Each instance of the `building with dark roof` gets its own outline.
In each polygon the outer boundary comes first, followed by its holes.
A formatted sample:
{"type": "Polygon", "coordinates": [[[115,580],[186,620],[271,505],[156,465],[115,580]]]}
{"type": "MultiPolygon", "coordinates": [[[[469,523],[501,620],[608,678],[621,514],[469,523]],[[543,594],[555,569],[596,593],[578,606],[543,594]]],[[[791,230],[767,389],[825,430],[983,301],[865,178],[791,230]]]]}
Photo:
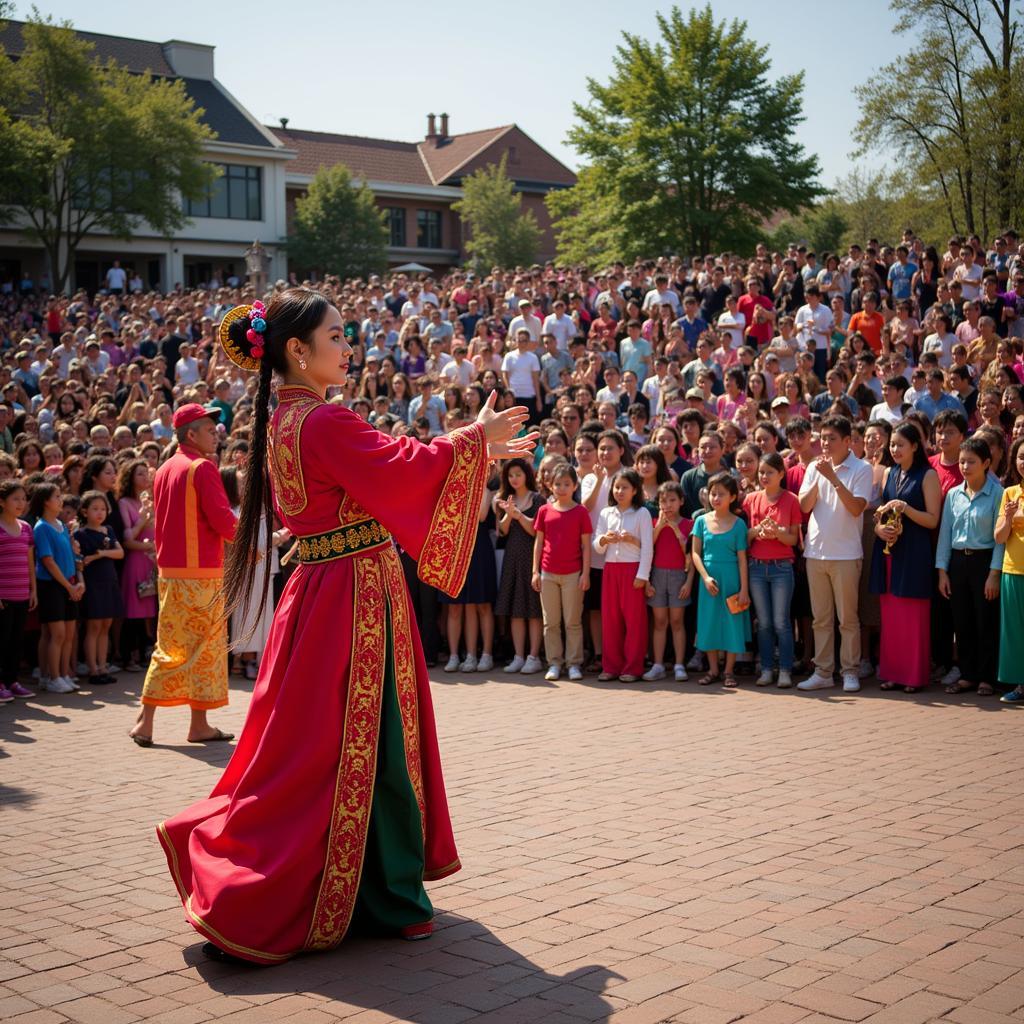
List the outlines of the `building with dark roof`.
{"type": "Polygon", "coordinates": [[[286,171],[288,216],[320,167],[342,163],[370,187],[385,214],[389,233],[389,259],[394,265],[414,261],[440,270],[465,259],[464,226],[451,205],[461,197],[463,177],[507,157],[507,170],[521,196],[522,207],[533,210],[543,231],[542,258],[554,254],[554,239],[544,198],[548,192],[574,185],[577,176],[514,124],[456,135],[449,134],[449,116],[429,114],[425,138],[418,142],[404,142],[280,127],[271,129],[296,155],[286,171]]]}
{"type": "MultiPolygon", "coordinates": [[[[70,285],[94,290],[101,286],[106,270],[117,257],[146,283],[166,290],[180,283],[186,286],[245,274],[244,250],[257,238],[271,257],[270,277],[285,277],[287,265],[282,242],[288,230],[285,217],[285,165],[296,157],[276,135],[264,127],[214,76],[214,46],[177,40],[160,43],[75,30],[77,35],[92,45],[96,56],[105,61],[113,59],[133,73],[180,79],[216,138],[206,145],[206,156],[225,170],[208,202],[190,205],[190,222],[172,237],[164,237],[143,225],[129,242],[96,232],[89,235],[78,251],[70,285]]],[[[47,280],[42,248],[34,248],[13,225],[0,229],[0,280],[18,280],[25,269],[39,282],[47,280]]],[[[10,21],[0,31],[0,43],[9,57],[16,59],[23,49],[22,22],[10,21]]]]}
{"type": "MultiPolygon", "coordinates": [[[[141,227],[129,242],[99,233],[89,235],[77,253],[70,285],[97,291],[114,258],[141,277],[145,285],[167,290],[179,283],[187,287],[245,276],[244,250],[258,239],[271,257],[270,279],[285,278],[289,270],[284,245],[296,200],[304,195],[319,167],[345,163],[356,178],[367,183],[385,215],[389,236],[388,256],[392,266],[414,261],[440,271],[465,259],[465,228],[451,206],[461,197],[464,176],[506,157],[508,172],[521,196],[522,207],[534,210],[543,231],[542,257],[554,255],[554,243],[544,198],[550,190],[571,187],[577,177],[516,125],[450,135],[448,114],[428,115],[425,138],[412,143],[290,128],[285,118],[277,128],[261,124],[214,76],[214,46],[177,40],[161,43],[75,30],[102,61],[113,60],[135,73],[179,79],[216,136],[206,147],[206,157],[224,169],[208,201],[189,204],[190,222],[171,239],[141,227]]],[[[16,223],[0,228],[0,281],[18,281],[26,269],[41,286],[47,282],[43,250],[27,242],[16,223]]],[[[0,31],[0,45],[12,60],[23,51],[22,22],[10,21],[0,31]]]]}

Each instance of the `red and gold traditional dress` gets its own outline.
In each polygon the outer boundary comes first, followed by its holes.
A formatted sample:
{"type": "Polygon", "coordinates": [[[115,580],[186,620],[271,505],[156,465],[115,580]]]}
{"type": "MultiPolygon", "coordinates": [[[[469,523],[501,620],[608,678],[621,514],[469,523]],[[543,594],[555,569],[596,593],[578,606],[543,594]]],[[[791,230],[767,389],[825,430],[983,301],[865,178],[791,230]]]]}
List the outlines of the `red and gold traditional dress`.
{"type": "Polygon", "coordinates": [[[352,925],[379,931],[428,931],[432,911],[421,882],[447,876],[460,868],[447,807],[425,662],[394,539],[418,561],[420,578],[454,596],[462,587],[474,545],[477,515],[486,480],[487,446],[483,428],[475,424],[425,445],[408,438],[390,439],[341,406],[326,403],[309,388],[284,386],[272,421],[271,474],[278,515],[299,541],[300,566],[290,578],[279,603],[248,713],[235,753],[211,795],[157,828],[190,925],[223,950],[254,962],[276,964],[303,950],[327,949],[339,943],[352,925]]]}

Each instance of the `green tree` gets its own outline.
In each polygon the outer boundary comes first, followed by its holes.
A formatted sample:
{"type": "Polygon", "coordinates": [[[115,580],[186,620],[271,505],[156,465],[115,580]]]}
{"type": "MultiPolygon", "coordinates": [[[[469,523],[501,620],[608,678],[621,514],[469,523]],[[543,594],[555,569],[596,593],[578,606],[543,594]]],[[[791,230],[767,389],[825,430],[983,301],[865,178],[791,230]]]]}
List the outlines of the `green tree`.
{"type": "Polygon", "coordinates": [[[860,154],[879,148],[896,153],[898,168],[920,189],[942,202],[947,230],[979,232],[986,237],[1024,213],[1021,191],[1024,183],[1024,114],[1018,99],[1024,83],[1024,63],[1018,38],[1018,24],[1011,0],[892,0],[891,8],[898,16],[896,32],[914,34],[919,43],[895,63],[888,65],[857,90],[862,113],[855,132],[860,154]]]}
{"type": "Polygon", "coordinates": [[[830,197],[823,202],[802,211],[798,214],[781,222],[766,241],[772,249],[782,249],[791,241],[796,241],[807,245],[815,250],[820,260],[822,253],[828,251],[835,253],[841,247],[848,228],[847,214],[843,206],[835,197],[830,197]]]}
{"type": "Polygon", "coordinates": [[[342,277],[353,277],[381,271],[385,268],[387,237],[382,211],[375,205],[373,194],[365,183],[356,184],[347,165],[336,164],[330,167],[321,166],[304,196],[296,201],[293,232],[288,241],[289,258],[302,269],[314,271],[321,275],[332,274],[342,277]]]}
{"type": "Polygon", "coordinates": [[[93,45],[78,37],[67,24],[56,25],[35,13],[22,29],[24,48],[15,61],[0,52],[0,194],[6,203],[6,219],[19,221],[25,236],[40,243],[47,254],[54,290],[64,290],[77,248],[90,231],[101,231],[127,239],[145,223],[167,236],[187,222],[181,198],[200,199],[207,191],[217,172],[202,157],[204,143],[213,136],[181,82],[133,74],[113,63],[102,64],[93,54],[93,45]]]}
{"type": "MultiPolygon", "coordinates": [[[[725,247],[738,249],[757,240],[759,224],[780,210],[795,212],[821,195],[818,161],[794,141],[794,131],[802,117],[803,74],[784,76],[770,83],[768,51],[747,37],[745,21],[716,22],[710,5],[683,16],[678,7],[658,17],[659,38],[654,43],[625,32],[613,60],[613,73],[606,85],[588,78],[589,103],[573,105],[577,122],[567,138],[593,169],[585,187],[571,190],[581,216],[595,221],[602,215],[613,218],[624,242],[623,258],[679,249],[698,254],[725,247]],[[596,199],[599,213],[587,209],[596,199]]],[[[568,198],[553,199],[558,237],[572,238],[568,198]]]]}
{"type": "Polygon", "coordinates": [[[519,195],[514,191],[514,184],[507,174],[507,156],[503,156],[499,165],[491,164],[467,176],[462,182],[463,198],[452,205],[467,226],[470,234],[464,246],[476,268],[495,266],[512,266],[531,264],[535,261],[541,238],[541,233],[534,212],[523,209],[519,195]]]}

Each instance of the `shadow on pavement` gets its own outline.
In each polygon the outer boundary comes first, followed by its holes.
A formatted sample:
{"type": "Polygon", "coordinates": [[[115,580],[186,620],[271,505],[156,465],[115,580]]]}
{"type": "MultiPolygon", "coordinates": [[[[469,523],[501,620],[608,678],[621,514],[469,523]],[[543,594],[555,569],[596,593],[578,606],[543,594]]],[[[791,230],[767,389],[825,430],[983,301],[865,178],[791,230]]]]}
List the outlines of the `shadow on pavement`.
{"type": "Polygon", "coordinates": [[[601,996],[610,981],[622,977],[600,964],[581,965],[564,974],[550,973],[499,939],[482,924],[451,914],[438,913],[433,938],[422,942],[352,938],[328,953],[301,955],[279,966],[264,968],[211,962],[201,953],[201,942],[184,949],[184,960],[198,971],[212,990],[227,995],[247,996],[306,993],[381,1012],[392,1018],[417,1024],[461,1021],[484,1014],[509,1022],[569,1020],[601,1022],[609,1018],[613,1007],[601,996]]]}

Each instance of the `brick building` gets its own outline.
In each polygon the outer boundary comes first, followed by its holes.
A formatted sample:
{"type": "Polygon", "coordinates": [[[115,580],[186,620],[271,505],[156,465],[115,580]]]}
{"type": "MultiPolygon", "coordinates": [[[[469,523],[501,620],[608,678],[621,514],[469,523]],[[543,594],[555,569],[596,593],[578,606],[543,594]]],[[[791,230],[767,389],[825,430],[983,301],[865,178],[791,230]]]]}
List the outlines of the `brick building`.
{"type": "Polygon", "coordinates": [[[465,259],[465,227],[451,205],[462,196],[462,178],[507,156],[507,171],[521,197],[523,207],[534,211],[544,234],[539,257],[553,256],[555,248],[550,219],[543,199],[549,191],[575,185],[576,175],[514,124],[455,135],[449,134],[449,116],[429,114],[425,138],[418,142],[403,142],[297,129],[285,125],[269,128],[296,157],[286,169],[286,196],[288,223],[293,215],[295,199],[303,195],[319,167],[343,163],[372,189],[379,206],[385,211],[389,235],[388,257],[392,266],[414,261],[440,270],[465,259]]]}

